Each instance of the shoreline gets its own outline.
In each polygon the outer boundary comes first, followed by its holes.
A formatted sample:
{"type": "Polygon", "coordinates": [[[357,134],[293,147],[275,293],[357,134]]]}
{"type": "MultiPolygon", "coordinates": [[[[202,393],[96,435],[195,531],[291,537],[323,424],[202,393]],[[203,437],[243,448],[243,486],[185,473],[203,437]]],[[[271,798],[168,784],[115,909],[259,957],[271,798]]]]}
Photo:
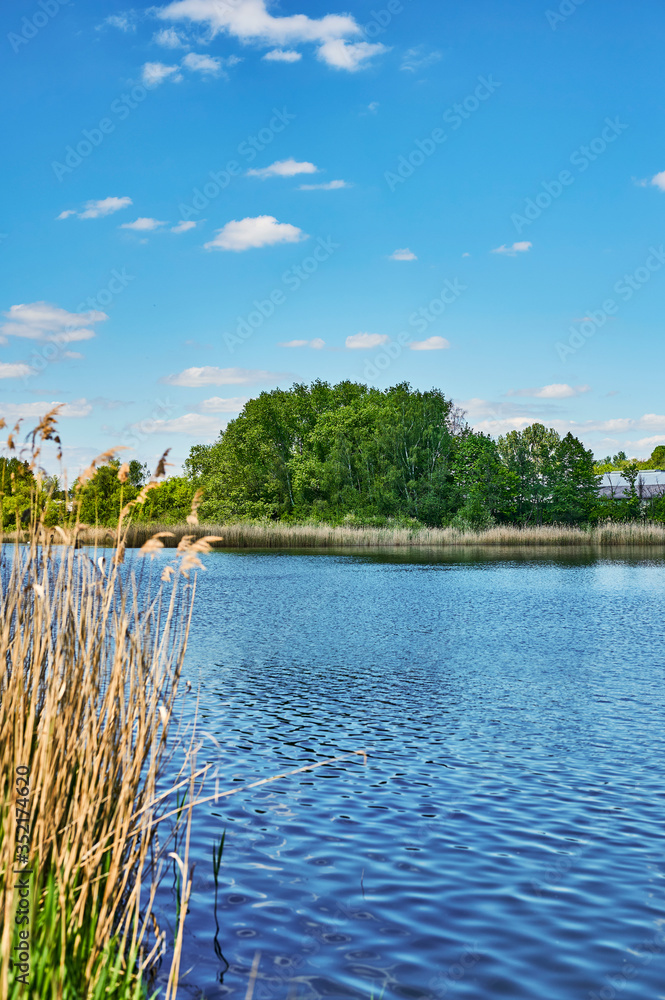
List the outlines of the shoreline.
{"type": "MultiPolygon", "coordinates": [[[[385,528],[295,524],[238,522],[225,525],[211,523],[196,525],[149,522],[129,525],[126,538],[127,548],[139,548],[159,531],[172,533],[161,539],[165,548],[175,548],[184,536],[219,538],[222,549],[322,549],[339,550],[416,549],[465,550],[475,548],[591,549],[630,548],[659,548],[665,550],[665,526],[658,523],[611,523],[584,529],[567,526],[535,526],[531,527],[497,526],[477,532],[446,528],[385,528]]],[[[114,547],[116,529],[82,527],[77,533],[77,545],[114,547]]],[[[17,540],[17,532],[6,532],[0,539],[9,542],[17,540]]]]}

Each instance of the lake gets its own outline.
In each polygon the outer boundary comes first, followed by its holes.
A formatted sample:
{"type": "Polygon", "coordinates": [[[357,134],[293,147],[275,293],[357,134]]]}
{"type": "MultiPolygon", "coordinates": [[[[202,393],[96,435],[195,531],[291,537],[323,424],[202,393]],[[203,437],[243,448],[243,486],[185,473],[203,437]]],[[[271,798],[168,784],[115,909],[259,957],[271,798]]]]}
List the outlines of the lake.
{"type": "Polygon", "coordinates": [[[217,765],[222,789],[356,750],[368,750],[367,765],[360,756],[283,779],[198,808],[193,831],[194,888],[185,933],[183,995],[283,1000],[374,998],[556,1000],[656,1000],[665,996],[665,701],[663,639],[665,564],[661,559],[604,560],[572,555],[543,559],[434,558],[428,555],[322,555],[250,552],[212,553],[201,572],[185,675],[201,693],[199,716],[208,747],[201,757],[217,765]],[[216,905],[211,848],[227,830],[216,905]]]}

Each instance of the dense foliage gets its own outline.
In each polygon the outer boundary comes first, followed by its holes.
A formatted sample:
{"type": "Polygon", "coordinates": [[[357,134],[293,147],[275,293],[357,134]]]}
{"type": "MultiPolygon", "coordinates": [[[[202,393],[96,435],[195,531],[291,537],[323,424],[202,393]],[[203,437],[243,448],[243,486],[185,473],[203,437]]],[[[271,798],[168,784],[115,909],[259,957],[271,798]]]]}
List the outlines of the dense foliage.
{"type": "Polygon", "coordinates": [[[599,473],[605,473],[611,471],[619,471],[623,473],[625,469],[634,466],[640,471],[645,470],[661,470],[665,469],[665,445],[658,445],[654,449],[649,459],[641,461],[634,459],[629,459],[624,450],[620,451],[613,456],[608,455],[595,464],[595,471],[599,473]]]}
{"type": "Polygon", "coordinates": [[[36,476],[29,462],[14,457],[10,458],[0,457],[0,527],[13,528],[25,524],[30,517],[31,503],[35,502],[45,512],[45,523],[50,526],[62,520],[65,507],[64,493],[59,490],[57,478],[53,477],[36,476]]]}
{"type": "MultiPolygon", "coordinates": [[[[148,467],[135,460],[128,463],[128,479],[122,483],[118,476],[120,461],[113,459],[107,464],[100,466],[90,480],[79,491],[75,485],[72,491],[72,502],[78,506],[79,521],[89,525],[114,526],[117,522],[121,509],[131,501],[135,500],[150,477],[148,467]]],[[[172,477],[147,493],[146,501],[133,509],[132,521],[156,521],[169,524],[184,522],[191,509],[191,502],[195,489],[190,481],[182,477],[172,477]]]]}
{"type": "Polygon", "coordinates": [[[405,384],[383,392],[347,381],[334,386],[318,381],[309,386],[296,385],[289,391],[265,392],[249,402],[214,445],[193,448],[185,468],[190,477],[207,492],[200,513],[207,519],[222,520],[263,517],[292,521],[311,517],[336,522],[350,515],[364,522],[381,517],[406,517],[429,523],[440,523],[455,513],[450,489],[455,448],[456,410],[440,391],[414,392],[405,384]]]}
{"type": "Polygon", "coordinates": [[[200,514],[206,520],[224,522],[246,519],[376,524],[410,520],[433,526],[446,525],[480,528],[496,523],[529,524],[583,524],[605,519],[626,520],[645,515],[665,520],[665,505],[657,500],[647,509],[632,497],[622,501],[598,498],[599,479],[591,453],[570,432],[564,437],[538,423],[495,440],[471,430],[448,398],[440,391],[419,392],[404,383],[383,391],[347,381],[334,386],[318,381],[309,386],[296,383],[290,391],[274,390],[252,400],[211,446],[194,446],[186,463],[186,476],[205,492],[200,514]]]}
{"type": "MultiPolygon", "coordinates": [[[[251,520],[362,525],[415,524],[480,529],[496,524],[532,525],[553,524],[585,525],[602,521],[665,520],[665,497],[640,501],[638,483],[640,469],[663,467],[665,446],[657,446],[648,462],[629,461],[623,451],[595,466],[592,454],[572,433],[562,436],[538,423],[495,439],[470,429],[459,410],[437,388],[423,393],[403,383],[383,391],[346,380],[334,386],[318,380],[310,385],[296,384],[289,390],[272,390],[250,400],[212,445],[194,445],[185,464],[185,474],[159,483],[131,513],[132,521],[180,524],[188,517],[195,492],[201,490],[200,519],[220,523],[251,520]],[[600,473],[607,468],[619,469],[632,486],[624,499],[599,496],[600,473]]],[[[120,476],[120,462],[111,459],[65,495],[54,481],[36,477],[29,465],[14,458],[0,460],[0,511],[4,528],[20,526],[34,496],[49,525],[74,517],[91,526],[116,526],[120,510],[137,496],[149,478],[147,467],[134,460],[120,476]]]]}

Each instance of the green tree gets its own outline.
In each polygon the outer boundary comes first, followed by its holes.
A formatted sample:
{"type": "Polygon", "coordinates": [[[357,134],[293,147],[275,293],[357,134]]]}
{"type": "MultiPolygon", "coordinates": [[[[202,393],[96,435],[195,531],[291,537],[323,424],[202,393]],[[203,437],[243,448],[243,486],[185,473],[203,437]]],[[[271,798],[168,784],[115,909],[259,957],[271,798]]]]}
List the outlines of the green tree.
{"type": "Polygon", "coordinates": [[[133,460],[128,463],[127,478],[126,482],[121,482],[118,476],[121,464],[118,459],[111,459],[108,463],[100,466],[79,491],[78,484],[74,484],[71,493],[71,498],[75,503],[79,520],[83,523],[98,526],[116,526],[122,507],[131,500],[135,499],[148,477],[147,466],[143,465],[137,460],[133,460]]]}
{"type": "Polygon", "coordinates": [[[431,523],[441,523],[447,513],[450,462],[453,454],[452,405],[438,389],[420,393],[404,383],[383,391],[347,381],[332,386],[319,380],[308,386],[296,383],[291,390],[267,392],[250,401],[213,446],[193,448],[185,468],[194,483],[205,486],[206,496],[200,512],[207,519],[258,518],[289,519],[309,517],[338,520],[351,513],[365,518],[403,515],[431,523]]]}
{"type": "Polygon", "coordinates": [[[546,519],[545,510],[550,492],[554,469],[556,452],[561,440],[556,430],[545,428],[541,423],[535,423],[520,431],[512,431],[497,440],[499,453],[507,469],[513,476],[515,487],[513,499],[516,518],[519,523],[533,523],[542,524],[546,519]]]}
{"type": "Polygon", "coordinates": [[[10,458],[0,457],[0,507],[3,528],[20,526],[24,517],[29,517],[34,500],[37,486],[34,474],[27,461],[21,461],[14,457],[10,458]]]}
{"type": "Polygon", "coordinates": [[[555,449],[548,482],[549,489],[548,520],[557,523],[581,523],[593,520],[597,513],[598,501],[598,489],[601,477],[594,472],[593,454],[591,450],[587,450],[578,439],[568,432],[555,449]]]}
{"type": "Polygon", "coordinates": [[[148,492],[145,502],[135,508],[134,520],[142,522],[153,521],[168,524],[184,523],[190,513],[192,501],[196,488],[189,478],[173,476],[163,482],[157,487],[148,492]]]}
{"type": "Polygon", "coordinates": [[[455,503],[458,508],[452,523],[457,527],[477,530],[489,527],[497,520],[507,521],[514,512],[512,495],[515,479],[502,463],[497,444],[489,436],[468,432],[460,438],[456,451],[452,473],[455,486],[455,503]]]}
{"type": "Polygon", "coordinates": [[[662,469],[665,465],[665,445],[658,445],[653,451],[649,459],[649,463],[653,469],[662,469]]]}

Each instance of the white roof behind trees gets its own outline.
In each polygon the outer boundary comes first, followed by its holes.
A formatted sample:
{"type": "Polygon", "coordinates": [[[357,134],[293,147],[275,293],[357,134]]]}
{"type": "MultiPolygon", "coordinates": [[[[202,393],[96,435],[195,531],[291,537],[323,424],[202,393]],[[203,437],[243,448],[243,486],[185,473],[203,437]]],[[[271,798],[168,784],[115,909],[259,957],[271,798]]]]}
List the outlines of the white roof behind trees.
{"type": "MultiPolygon", "coordinates": [[[[635,485],[638,496],[646,498],[665,495],[665,471],[659,470],[640,470],[635,485]]],[[[620,472],[614,471],[603,475],[599,488],[599,495],[621,498],[627,495],[630,491],[630,483],[620,472]]]]}

